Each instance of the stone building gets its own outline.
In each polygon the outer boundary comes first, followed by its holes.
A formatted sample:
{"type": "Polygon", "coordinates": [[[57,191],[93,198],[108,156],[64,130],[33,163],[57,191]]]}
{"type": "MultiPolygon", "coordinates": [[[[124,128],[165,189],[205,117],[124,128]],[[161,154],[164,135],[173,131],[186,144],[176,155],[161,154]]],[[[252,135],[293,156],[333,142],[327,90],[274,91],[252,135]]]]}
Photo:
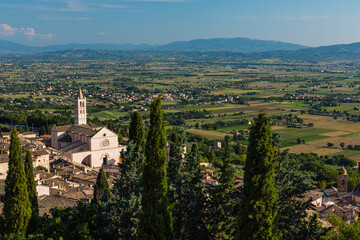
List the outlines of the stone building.
{"type": "Polygon", "coordinates": [[[59,151],[74,162],[86,165],[90,167],[100,167],[104,165],[116,165],[120,159],[120,153],[125,147],[118,144],[118,135],[111,131],[105,127],[94,126],[90,124],[87,124],[86,117],[86,99],[83,95],[81,89],[79,88],[77,96],[75,99],[74,109],[75,113],[74,125],[58,126],[54,125],[51,131],[51,146],[59,151]]]}
{"type": "Polygon", "coordinates": [[[46,150],[42,149],[43,150],[37,150],[33,151],[32,155],[33,159],[33,164],[34,168],[37,168],[39,166],[45,167],[48,170],[50,170],[50,165],[49,156],[50,156],[48,152],[46,150]]]}
{"type": "Polygon", "coordinates": [[[348,177],[346,169],[343,167],[342,167],[339,172],[338,178],[337,187],[338,192],[347,192],[347,187],[348,177]]]}

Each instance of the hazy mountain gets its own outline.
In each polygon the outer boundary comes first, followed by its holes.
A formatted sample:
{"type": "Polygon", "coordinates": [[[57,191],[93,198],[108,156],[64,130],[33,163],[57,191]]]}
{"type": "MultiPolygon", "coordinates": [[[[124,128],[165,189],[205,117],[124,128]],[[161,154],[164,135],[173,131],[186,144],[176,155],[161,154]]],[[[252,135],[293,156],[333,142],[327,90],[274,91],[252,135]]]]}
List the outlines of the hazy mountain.
{"type": "Polygon", "coordinates": [[[216,38],[212,39],[200,39],[188,41],[178,41],[156,47],[153,49],[164,50],[169,50],[192,51],[219,51],[242,52],[261,52],[265,51],[286,50],[295,50],[302,49],[307,47],[301,45],[276,41],[272,41],[258,40],[246,38],[216,38]]]}
{"type": "Polygon", "coordinates": [[[268,41],[237,39],[222,39],[196,40],[185,42],[176,42],[158,46],[144,44],[140,45],[126,44],[78,44],[56,45],[44,47],[34,47],[7,41],[0,41],[0,54],[7,56],[8,54],[29,53],[33,55],[23,55],[23,57],[39,58],[80,59],[101,59],[148,60],[166,60],[170,58],[178,60],[182,60],[191,59],[195,60],[228,61],[236,61],[266,59],[295,60],[311,62],[332,61],[356,61],[360,60],[360,43],[345,44],[317,47],[294,50],[282,50],[257,52],[257,50],[264,50],[266,44],[268,49],[274,48],[276,44],[291,47],[299,48],[302,46],[291,44],[268,41]],[[250,44],[242,44],[241,48],[230,44],[247,42],[250,44]],[[218,46],[212,51],[205,51],[205,49],[211,49],[210,46],[218,46]],[[233,51],[225,51],[229,46],[233,46],[233,51]],[[251,49],[250,42],[253,43],[251,49]],[[198,51],[193,50],[198,48],[198,51]],[[246,52],[252,50],[252,52],[246,52]]]}
{"type": "Polygon", "coordinates": [[[241,52],[255,52],[281,50],[296,50],[305,48],[307,47],[295,44],[274,41],[256,40],[245,38],[216,38],[214,39],[203,39],[187,41],[179,41],[162,45],[155,45],[141,44],[137,45],[133,44],[78,44],[74,43],[62,45],[53,45],[42,47],[34,47],[7,41],[0,40],[0,54],[15,53],[35,53],[49,51],[60,51],[74,49],[110,50],[168,50],[191,51],[218,51],[241,52]]]}
{"type": "Polygon", "coordinates": [[[300,60],[309,61],[323,61],[346,60],[360,60],[360,43],[358,43],[333,45],[313,48],[303,49],[297,51],[291,52],[287,52],[284,56],[288,58],[292,58],[300,60]]]}
{"type": "Polygon", "coordinates": [[[0,40],[0,54],[12,54],[37,53],[49,51],[59,51],[75,49],[82,49],[105,50],[135,50],[148,49],[154,47],[154,46],[146,44],[134,45],[136,44],[78,44],[74,43],[62,45],[53,45],[42,47],[35,47],[3,40],[0,40]]]}
{"type": "Polygon", "coordinates": [[[13,42],[10,41],[0,40],[0,54],[17,53],[26,53],[35,52],[37,48],[35,47],[28,46],[26,45],[13,42]]]}

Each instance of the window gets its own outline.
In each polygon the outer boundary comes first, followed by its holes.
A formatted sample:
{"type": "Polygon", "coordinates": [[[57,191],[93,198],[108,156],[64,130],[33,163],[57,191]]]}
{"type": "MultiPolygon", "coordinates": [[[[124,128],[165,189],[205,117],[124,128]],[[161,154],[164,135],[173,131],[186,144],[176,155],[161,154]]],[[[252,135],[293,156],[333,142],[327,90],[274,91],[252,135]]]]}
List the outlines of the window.
{"type": "Polygon", "coordinates": [[[106,154],[103,158],[103,165],[107,165],[107,156],[106,154]]]}

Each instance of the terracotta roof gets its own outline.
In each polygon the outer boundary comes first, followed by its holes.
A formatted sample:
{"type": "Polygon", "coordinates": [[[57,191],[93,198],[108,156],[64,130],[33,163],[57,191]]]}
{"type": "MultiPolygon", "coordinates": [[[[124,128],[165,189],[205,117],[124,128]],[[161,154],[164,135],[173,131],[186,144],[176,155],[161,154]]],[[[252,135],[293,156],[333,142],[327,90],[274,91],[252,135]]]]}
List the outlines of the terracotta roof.
{"type": "Polygon", "coordinates": [[[68,130],[72,125],[65,125],[63,126],[55,126],[56,130],[59,132],[64,132],[68,130]]]}
{"type": "Polygon", "coordinates": [[[73,207],[77,205],[78,201],[79,200],[71,199],[59,196],[53,196],[55,195],[51,196],[46,196],[40,199],[39,202],[39,212],[40,216],[51,211],[49,210],[56,207],[73,207]]]}
{"type": "Polygon", "coordinates": [[[321,197],[325,194],[319,189],[312,189],[314,190],[310,190],[304,193],[302,197],[298,199],[306,200],[304,201],[312,200],[312,201],[316,200],[320,198],[323,198],[321,197]]]}
{"type": "Polygon", "coordinates": [[[80,134],[86,136],[91,137],[95,135],[99,130],[100,129],[95,129],[91,127],[88,125],[72,125],[69,129],[68,131],[71,132],[80,134]]]}
{"type": "Polygon", "coordinates": [[[27,132],[24,132],[20,134],[23,135],[31,135],[35,134],[36,136],[36,133],[34,132],[29,132],[31,131],[27,132]]]}
{"type": "Polygon", "coordinates": [[[64,197],[70,198],[78,200],[85,199],[89,199],[92,197],[88,195],[83,191],[81,190],[71,190],[63,194],[63,198],[64,197]]]}
{"type": "Polygon", "coordinates": [[[43,138],[51,138],[51,135],[41,135],[38,137],[43,138]]]}
{"type": "Polygon", "coordinates": [[[33,151],[33,156],[37,156],[48,155],[49,154],[46,150],[42,149],[40,150],[33,151]]]}
{"type": "Polygon", "coordinates": [[[56,130],[59,132],[64,132],[68,131],[74,133],[78,133],[78,134],[90,137],[94,136],[101,128],[93,126],[86,124],[82,124],[84,125],[74,125],[56,126],[56,130]]]}

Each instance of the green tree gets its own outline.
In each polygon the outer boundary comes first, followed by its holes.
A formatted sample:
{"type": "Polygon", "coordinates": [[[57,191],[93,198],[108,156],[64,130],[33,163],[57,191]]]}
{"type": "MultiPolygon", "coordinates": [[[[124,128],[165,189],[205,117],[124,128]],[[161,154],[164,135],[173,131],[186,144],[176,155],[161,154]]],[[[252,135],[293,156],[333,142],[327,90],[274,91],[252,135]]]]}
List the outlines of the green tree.
{"type": "Polygon", "coordinates": [[[236,200],[237,196],[234,188],[235,182],[235,171],[232,165],[232,161],[230,155],[230,149],[229,138],[225,138],[225,147],[221,151],[221,155],[222,161],[219,167],[219,176],[218,185],[211,191],[210,198],[210,231],[214,239],[233,239],[234,235],[236,219],[235,220],[236,212],[235,213],[236,205],[236,200]]]}
{"type": "Polygon", "coordinates": [[[278,159],[279,161],[279,167],[277,168],[275,180],[278,193],[278,196],[276,204],[278,206],[277,225],[277,231],[280,235],[281,239],[304,240],[320,239],[320,237],[324,234],[324,230],[319,223],[316,216],[308,217],[306,210],[310,208],[312,202],[310,201],[299,200],[299,197],[315,187],[313,182],[310,176],[302,171],[300,161],[289,156],[287,151],[283,151],[278,159]]]}
{"type": "Polygon", "coordinates": [[[200,155],[198,147],[195,142],[192,147],[191,152],[186,155],[186,160],[184,164],[184,168],[183,185],[183,194],[182,199],[184,203],[185,208],[181,209],[184,213],[184,232],[182,236],[182,239],[196,240],[209,239],[209,234],[208,230],[206,226],[206,198],[202,182],[202,174],[200,164],[200,155]]]}
{"type": "Polygon", "coordinates": [[[25,167],[25,171],[27,182],[27,188],[31,205],[32,213],[38,214],[38,201],[37,197],[35,180],[34,176],[33,165],[33,161],[31,152],[28,149],[26,152],[25,167]]]}
{"type": "Polygon", "coordinates": [[[118,133],[118,141],[120,145],[123,141],[123,138],[121,134],[122,133],[118,133]]]}
{"type": "Polygon", "coordinates": [[[360,235],[360,221],[359,219],[355,220],[352,224],[348,224],[343,220],[339,217],[331,214],[329,218],[330,222],[333,226],[332,230],[327,233],[324,239],[327,240],[358,240],[360,235]]]}
{"type": "Polygon", "coordinates": [[[342,142],[341,141],[340,146],[343,150],[345,146],[345,144],[346,143],[342,142]]]}
{"type": "Polygon", "coordinates": [[[29,128],[27,120],[26,119],[25,126],[25,130],[26,132],[29,131],[29,128]]]}
{"type": "Polygon", "coordinates": [[[8,173],[7,177],[5,181],[5,200],[4,204],[3,213],[5,218],[7,233],[23,233],[27,229],[28,221],[31,215],[31,210],[28,191],[27,188],[27,180],[25,175],[24,162],[22,155],[22,151],[20,141],[17,134],[16,128],[14,128],[11,135],[10,153],[9,156],[8,173]]]}
{"type": "Polygon", "coordinates": [[[39,129],[39,134],[42,135],[46,134],[46,129],[44,125],[42,125],[39,129]]]}
{"type": "Polygon", "coordinates": [[[142,117],[142,115],[137,111],[133,113],[130,124],[129,133],[129,141],[133,141],[136,147],[137,148],[141,147],[142,150],[145,151],[145,135],[142,117]]]}
{"type": "Polygon", "coordinates": [[[178,239],[182,237],[184,231],[185,217],[184,208],[186,208],[185,202],[183,201],[184,181],[184,158],[183,160],[184,153],[183,146],[185,143],[185,137],[183,131],[180,137],[174,128],[170,136],[170,141],[169,160],[167,169],[168,185],[168,192],[169,202],[174,206],[172,210],[173,224],[175,238],[178,239]]]}
{"type": "Polygon", "coordinates": [[[139,224],[141,212],[142,172],[142,166],[145,159],[141,148],[136,148],[134,142],[129,140],[127,150],[123,155],[122,161],[119,165],[121,175],[114,185],[113,192],[113,196],[109,202],[103,204],[104,213],[102,217],[107,222],[104,232],[107,237],[104,239],[137,239],[139,232],[139,224]]]}
{"type": "Polygon", "coordinates": [[[277,239],[275,221],[277,213],[275,204],[277,197],[274,178],[274,155],[277,151],[273,146],[273,142],[272,133],[270,127],[270,118],[264,113],[260,113],[254,122],[250,130],[249,142],[245,166],[244,185],[241,196],[240,215],[238,226],[238,239],[244,239],[248,240],[257,239],[277,239]]]}
{"type": "Polygon", "coordinates": [[[101,168],[98,174],[96,183],[94,189],[94,193],[93,202],[96,204],[98,204],[102,202],[103,195],[109,191],[109,186],[106,175],[103,169],[104,168],[101,168]]]}
{"type": "Polygon", "coordinates": [[[140,228],[139,239],[149,240],[156,239],[173,239],[172,219],[167,192],[166,163],[166,137],[164,128],[163,115],[161,109],[161,95],[160,97],[155,98],[151,105],[150,122],[150,127],[148,137],[146,144],[146,158],[144,166],[143,175],[142,211],[142,214],[140,220],[140,228]]]}
{"type": "Polygon", "coordinates": [[[27,230],[27,234],[34,232],[39,224],[40,224],[39,212],[38,207],[38,201],[36,189],[33,167],[33,161],[31,151],[27,150],[26,152],[25,165],[25,171],[27,182],[27,188],[29,196],[29,199],[31,206],[32,213],[28,223],[27,230]]]}

